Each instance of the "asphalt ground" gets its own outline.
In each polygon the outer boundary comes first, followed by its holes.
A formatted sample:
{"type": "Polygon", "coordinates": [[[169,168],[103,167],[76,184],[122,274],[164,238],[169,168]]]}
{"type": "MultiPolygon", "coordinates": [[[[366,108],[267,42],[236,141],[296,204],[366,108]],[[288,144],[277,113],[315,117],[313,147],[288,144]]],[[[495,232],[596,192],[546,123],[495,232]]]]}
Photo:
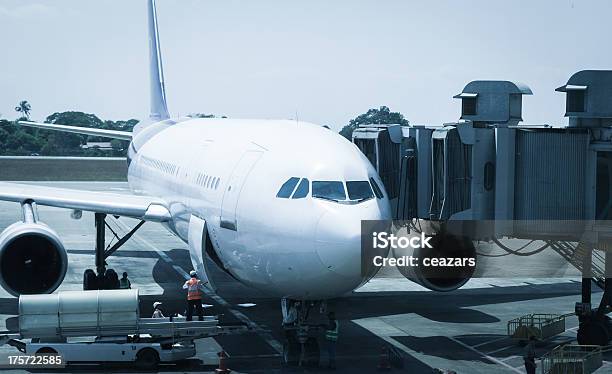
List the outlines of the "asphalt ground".
{"type": "MultiPolygon", "coordinates": [[[[405,367],[397,372],[430,373],[437,368],[463,373],[489,373],[494,372],[523,373],[522,347],[507,336],[507,321],[531,313],[565,314],[572,312],[574,304],[580,297],[580,285],[568,267],[560,267],[555,253],[546,253],[558,277],[553,278],[519,277],[473,279],[459,290],[447,294],[428,291],[402,277],[397,271],[385,270],[359,290],[328,303],[340,320],[340,336],[337,352],[337,373],[376,373],[382,346],[394,346],[405,367]]],[[[253,373],[276,373],[327,372],[325,349],[322,345],[322,369],[282,368],[278,349],[283,341],[279,301],[244,286],[220,271],[215,270],[212,277],[220,288],[216,296],[208,295],[204,301],[207,314],[219,315],[223,324],[249,323],[253,331],[241,335],[227,336],[199,342],[199,352],[197,357],[174,364],[162,365],[159,372],[213,372],[215,367],[214,353],[221,347],[230,355],[229,366],[234,372],[253,373]],[[241,307],[245,303],[254,303],[253,307],[241,307]]],[[[108,266],[120,273],[128,271],[133,288],[138,288],[141,296],[141,316],[150,316],[154,300],[163,302],[166,313],[184,313],[186,296],[181,288],[185,275],[191,268],[187,246],[158,224],[147,223],[118,252],[107,260],[108,266]]],[[[92,214],[85,212],[80,220],[71,220],[69,211],[40,206],[40,218],[58,232],[68,251],[69,265],[65,280],[59,290],[81,290],[83,270],[93,267],[95,233],[92,214]]],[[[16,330],[17,299],[0,290],[0,329],[16,330]]],[[[81,189],[129,193],[126,182],[46,182],[50,185],[81,189]]],[[[566,331],[537,345],[538,358],[559,344],[575,341],[577,323],[576,316],[566,318],[566,331]]],[[[19,205],[12,203],[0,203],[0,230],[20,219],[19,205]]],[[[123,372],[138,371],[127,365],[111,366],[79,365],[61,371],[96,372],[123,372]]],[[[126,232],[138,222],[131,219],[121,218],[110,223],[119,232],[126,232]]],[[[13,347],[0,347],[0,357],[18,353],[13,347]]],[[[612,372],[609,356],[597,373],[612,372]]],[[[598,302],[601,292],[593,294],[594,303],[598,302]]],[[[519,269],[529,263],[511,265],[519,269]]],[[[112,234],[107,231],[107,240],[112,240],[112,234]]]]}

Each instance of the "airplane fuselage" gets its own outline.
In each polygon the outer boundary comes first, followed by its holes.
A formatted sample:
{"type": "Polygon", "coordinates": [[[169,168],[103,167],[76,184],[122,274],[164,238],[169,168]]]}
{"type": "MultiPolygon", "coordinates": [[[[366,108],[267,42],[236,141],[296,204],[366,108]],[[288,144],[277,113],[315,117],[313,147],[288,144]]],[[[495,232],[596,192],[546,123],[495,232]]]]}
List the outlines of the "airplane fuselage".
{"type": "MultiPolygon", "coordinates": [[[[190,220],[199,219],[204,220],[214,251],[226,269],[241,282],[272,295],[297,299],[327,299],[352,291],[366,280],[361,273],[361,220],[390,220],[390,205],[376,171],[356,146],[331,130],[308,123],[288,121],[210,119],[190,119],[164,128],[140,144],[132,156],[128,176],[130,187],[134,192],[157,196],[168,202],[173,221],[166,226],[185,242],[189,242],[190,220]],[[364,182],[377,184],[382,196],[366,192],[364,182]],[[358,192],[367,198],[351,199],[358,192]],[[281,187],[290,194],[282,198],[281,187]],[[346,194],[344,201],[333,194],[346,194]],[[338,181],[344,190],[340,192],[338,181]]],[[[139,144],[138,133],[134,137],[134,144],[139,144]]]]}

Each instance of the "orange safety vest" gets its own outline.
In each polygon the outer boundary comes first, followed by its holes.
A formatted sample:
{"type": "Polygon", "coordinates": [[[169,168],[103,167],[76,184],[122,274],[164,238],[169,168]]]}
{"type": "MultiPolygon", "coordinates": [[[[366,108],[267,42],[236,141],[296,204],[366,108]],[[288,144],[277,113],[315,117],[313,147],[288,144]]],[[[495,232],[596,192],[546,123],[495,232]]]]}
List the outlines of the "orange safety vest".
{"type": "Polygon", "coordinates": [[[191,278],[191,279],[187,281],[188,289],[187,299],[190,300],[197,300],[202,299],[202,294],[201,289],[200,280],[196,278],[191,278]]]}

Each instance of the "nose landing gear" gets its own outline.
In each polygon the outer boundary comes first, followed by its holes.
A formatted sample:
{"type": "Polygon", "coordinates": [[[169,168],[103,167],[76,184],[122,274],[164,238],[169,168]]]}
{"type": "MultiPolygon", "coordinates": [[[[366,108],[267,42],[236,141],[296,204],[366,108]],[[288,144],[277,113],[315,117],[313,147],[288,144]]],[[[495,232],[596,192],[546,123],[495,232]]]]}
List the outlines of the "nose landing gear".
{"type": "Polygon", "coordinates": [[[282,299],[281,304],[283,315],[283,327],[285,334],[285,340],[283,347],[282,363],[286,366],[318,367],[320,362],[320,356],[319,337],[325,325],[323,317],[326,309],[326,303],[323,301],[305,301],[282,299]],[[317,309],[318,306],[318,313],[311,313],[312,309],[317,309]]]}

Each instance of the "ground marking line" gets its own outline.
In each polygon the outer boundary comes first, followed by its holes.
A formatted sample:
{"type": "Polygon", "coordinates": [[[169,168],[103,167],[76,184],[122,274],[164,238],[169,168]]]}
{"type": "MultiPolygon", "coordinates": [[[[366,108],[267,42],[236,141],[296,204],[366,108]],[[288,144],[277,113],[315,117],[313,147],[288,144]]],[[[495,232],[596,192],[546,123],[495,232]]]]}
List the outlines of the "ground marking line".
{"type": "MultiPolygon", "coordinates": [[[[523,373],[525,372],[524,367],[524,362],[523,364],[515,367],[515,369],[516,369],[523,373]]],[[[539,367],[542,365],[542,359],[536,359],[536,366],[539,367]]],[[[573,372],[571,373],[573,374],[573,372]]]]}
{"type": "Polygon", "coordinates": [[[523,371],[519,370],[504,362],[500,360],[488,355],[469,345],[464,343],[457,339],[449,336],[448,338],[453,341],[470,350],[476,353],[494,363],[496,363],[505,367],[513,371],[518,373],[523,374],[523,371]]]}
{"type": "Polygon", "coordinates": [[[516,355],[512,355],[505,358],[499,360],[504,362],[507,361],[511,359],[518,358],[522,358],[522,356],[516,355]]]}
{"type": "MultiPolygon", "coordinates": [[[[283,353],[283,345],[277,340],[267,331],[262,328],[241,312],[235,309],[223,298],[215,294],[206,294],[219,304],[228,309],[231,314],[251,328],[275,350],[279,353],[283,353]]],[[[137,233],[135,233],[132,238],[135,239],[141,243],[157,252],[162,260],[172,266],[175,271],[185,279],[190,279],[190,275],[179,266],[173,262],[169,256],[163,251],[152,244],[149,241],[142,237],[137,233]]],[[[124,230],[129,230],[129,227],[124,223],[118,220],[114,220],[123,227],[124,230]]]]}
{"type": "MultiPolygon", "coordinates": [[[[417,352],[413,351],[403,344],[390,336],[377,333],[376,331],[367,327],[367,319],[365,320],[352,320],[350,321],[370,332],[388,343],[401,350],[409,356],[427,366],[429,366],[429,364],[423,361],[416,356],[417,352]]],[[[405,331],[394,326],[390,324],[381,318],[380,322],[385,324],[389,326],[395,330],[405,333],[405,331]]]]}
{"type": "Polygon", "coordinates": [[[488,354],[492,354],[500,352],[506,350],[510,348],[515,348],[515,346],[513,345],[510,345],[503,347],[486,353],[488,354]]]}
{"type": "Polygon", "coordinates": [[[508,336],[504,336],[504,337],[499,338],[488,341],[471,346],[474,348],[477,348],[481,346],[496,342],[508,339],[510,338],[508,336]]]}

